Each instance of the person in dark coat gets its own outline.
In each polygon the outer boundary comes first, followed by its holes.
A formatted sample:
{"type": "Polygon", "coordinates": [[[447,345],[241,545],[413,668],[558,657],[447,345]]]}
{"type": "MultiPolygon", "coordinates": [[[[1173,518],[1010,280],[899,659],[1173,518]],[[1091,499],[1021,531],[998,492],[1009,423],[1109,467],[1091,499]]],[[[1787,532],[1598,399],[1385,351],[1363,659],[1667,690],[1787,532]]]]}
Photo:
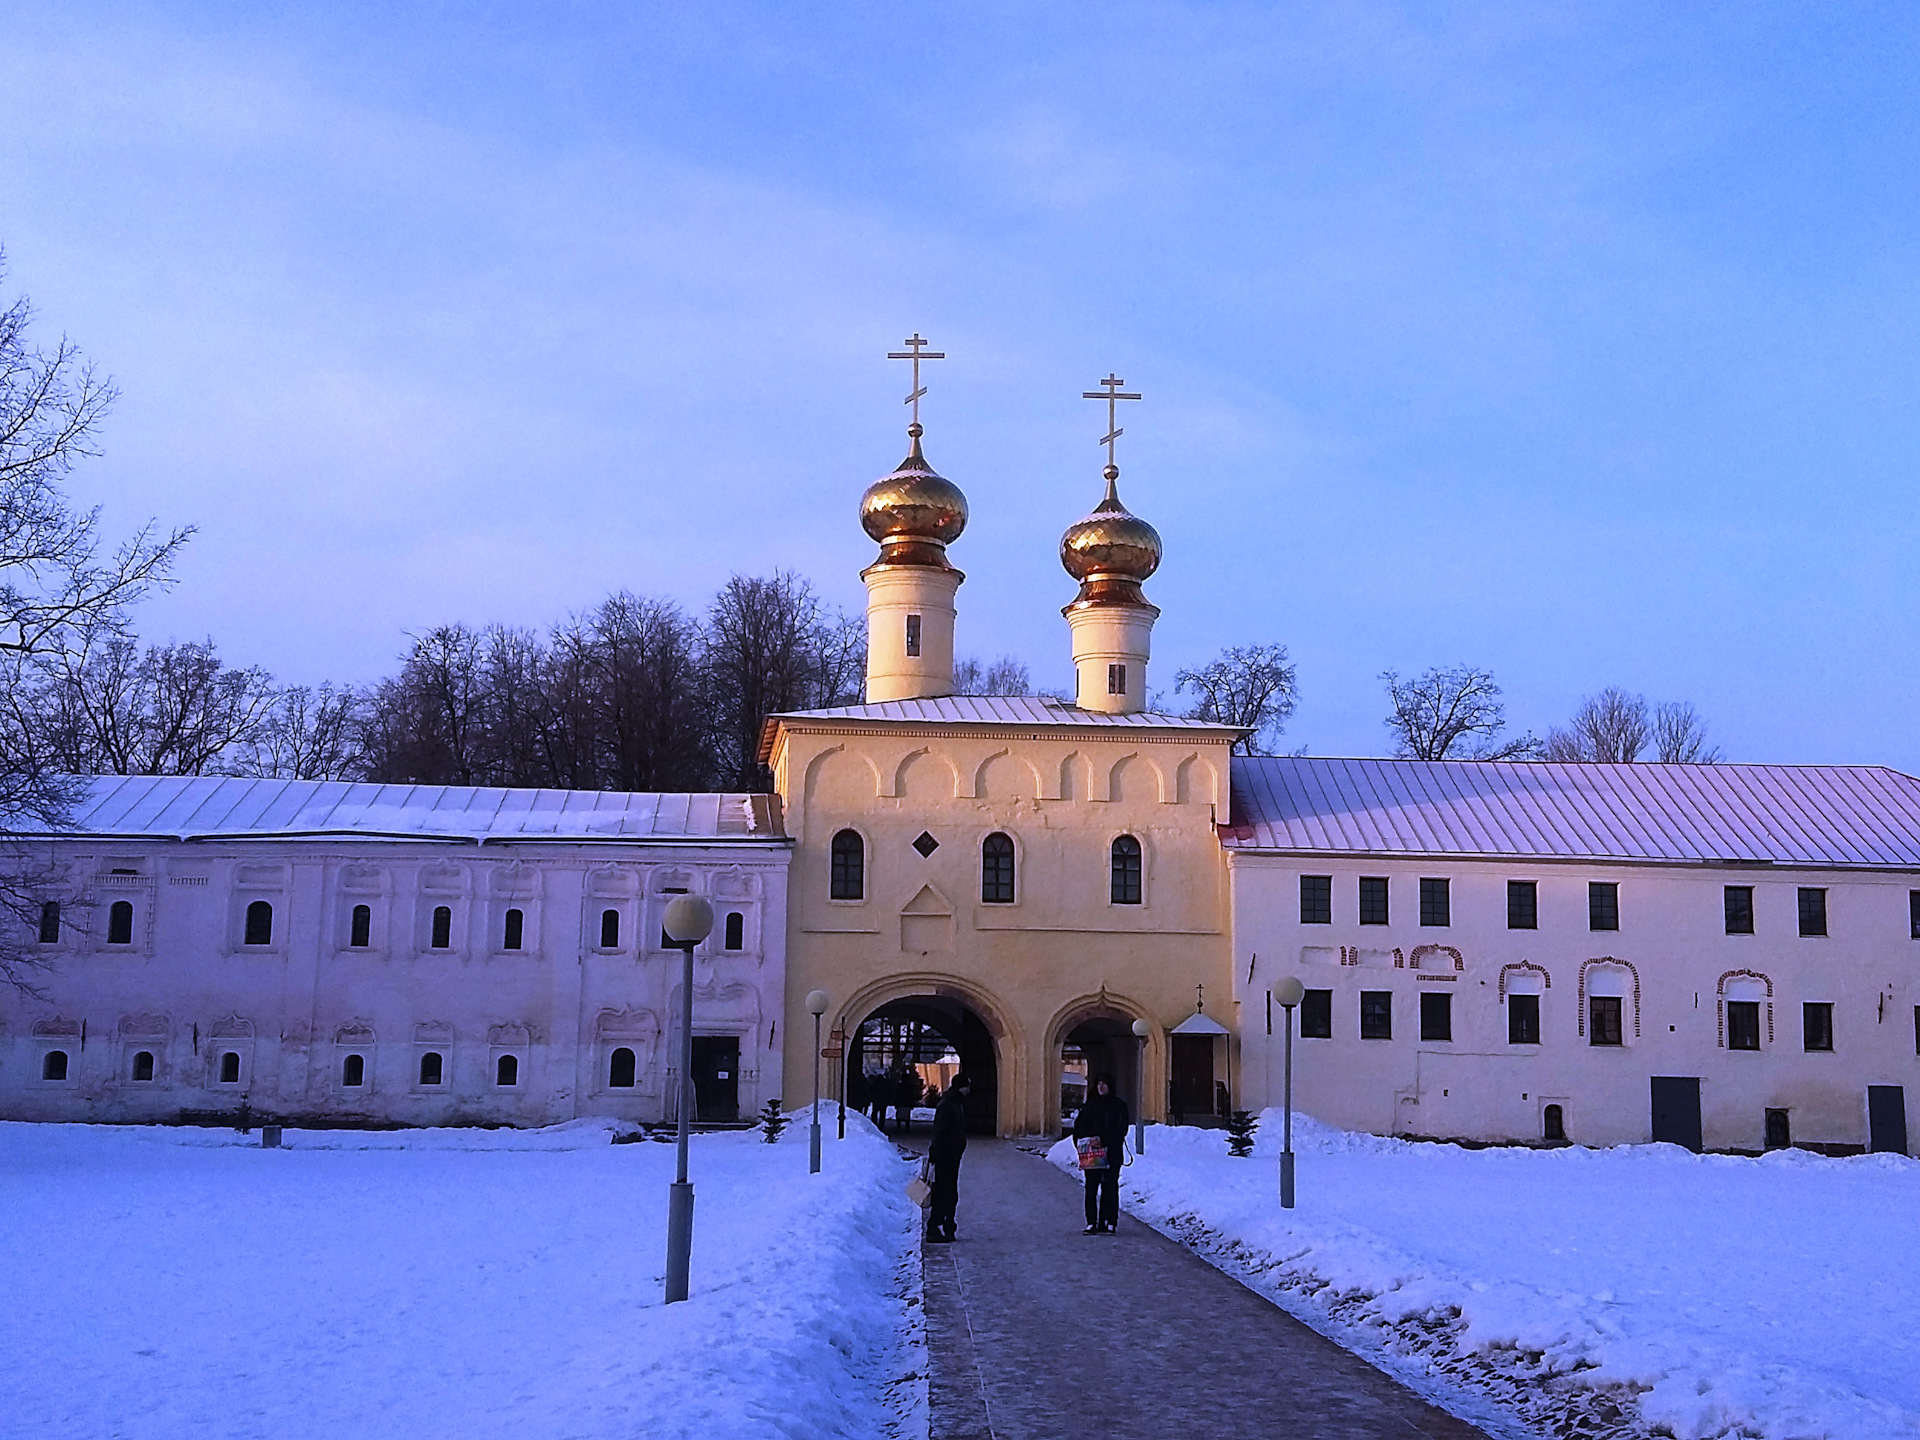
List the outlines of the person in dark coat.
{"type": "Polygon", "coordinates": [[[891,1078],[884,1072],[875,1072],[868,1079],[868,1093],[872,1109],[872,1118],[882,1132],[886,1131],[887,1112],[891,1103],[892,1093],[891,1078]]]}
{"type": "Polygon", "coordinates": [[[901,1133],[910,1133],[912,1110],[919,1105],[924,1093],[924,1086],[919,1073],[910,1069],[905,1069],[899,1074],[894,1095],[896,1114],[901,1133]]]}
{"type": "Polygon", "coordinates": [[[963,1073],[955,1076],[935,1109],[928,1155],[932,1170],[931,1192],[926,1227],[926,1240],[945,1244],[956,1239],[957,1178],[967,1140],[965,1099],[970,1089],[970,1079],[963,1073]]]}
{"type": "Polygon", "coordinates": [[[1102,1074],[1095,1078],[1092,1094],[1076,1114],[1073,1129],[1075,1140],[1096,1136],[1105,1147],[1107,1166],[1085,1171],[1085,1234],[1116,1233],[1119,1207],[1119,1177],[1124,1158],[1125,1137],[1130,1123],[1129,1106],[1114,1092],[1113,1076],[1102,1074]]]}

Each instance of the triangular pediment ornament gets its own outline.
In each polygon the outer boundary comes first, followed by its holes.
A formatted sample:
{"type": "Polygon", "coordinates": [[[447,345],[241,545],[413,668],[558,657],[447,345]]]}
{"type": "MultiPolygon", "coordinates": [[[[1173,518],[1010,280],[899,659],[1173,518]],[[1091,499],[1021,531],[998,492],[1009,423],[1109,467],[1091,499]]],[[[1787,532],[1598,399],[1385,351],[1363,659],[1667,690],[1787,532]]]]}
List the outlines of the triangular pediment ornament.
{"type": "Polygon", "coordinates": [[[954,913],[952,905],[936,887],[929,883],[923,886],[901,910],[902,915],[921,915],[951,917],[954,913]]]}

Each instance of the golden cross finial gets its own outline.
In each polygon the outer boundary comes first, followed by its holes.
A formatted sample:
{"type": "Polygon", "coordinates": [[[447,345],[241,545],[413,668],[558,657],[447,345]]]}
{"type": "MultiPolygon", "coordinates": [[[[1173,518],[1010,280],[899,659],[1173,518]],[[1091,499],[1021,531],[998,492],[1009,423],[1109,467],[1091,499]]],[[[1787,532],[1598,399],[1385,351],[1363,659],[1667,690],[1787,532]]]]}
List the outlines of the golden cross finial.
{"type": "Polygon", "coordinates": [[[1105,388],[1101,391],[1083,393],[1083,398],[1106,401],[1109,409],[1108,433],[1099,441],[1108,448],[1107,478],[1110,482],[1117,479],[1118,469],[1115,459],[1114,443],[1123,431],[1117,424],[1117,401],[1138,401],[1143,397],[1138,393],[1125,393],[1121,388],[1125,382],[1111,372],[1101,383],[1105,388]]]}
{"type": "Polygon", "coordinates": [[[901,352],[888,352],[887,358],[912,361],[913,387],[905,402],[913,407],[912,420],[910,431],[916,438],[921,433],[918,412],[918,402],[928,392],[920,383],[920,365],[923,360],[936,360],[946,358],[944,352],[927,351],[924,347],[930,343],[916,333],[903,342],[909,349],[901,352]]]}

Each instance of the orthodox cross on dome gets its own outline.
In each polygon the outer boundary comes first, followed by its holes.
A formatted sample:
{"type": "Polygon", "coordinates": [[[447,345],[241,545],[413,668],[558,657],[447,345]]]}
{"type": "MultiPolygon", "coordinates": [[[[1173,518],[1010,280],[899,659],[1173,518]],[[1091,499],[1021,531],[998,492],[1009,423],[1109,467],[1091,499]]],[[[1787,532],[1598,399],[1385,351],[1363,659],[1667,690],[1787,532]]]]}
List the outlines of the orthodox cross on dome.
{"type": "Polygon", "coordinates": [[[1123,392],[1124,381],[1111,373],[1101,382],[1103,391],[1083,392],[1083,398],[1106,401],[1109,409],[1108,431],[1099,442],[1108,448],[1108,460],[1105,477],[1110,483],[1116,480],[1119,472],[1115,458],[1115,443],[1123,431],[1117,424],[1117,401],[1139,401],[1142,394],[1123,392]]]}
{"type": "Polygon", "coordinates": [[[887,358],[897,360],[908,360],[912,362],[913,389],[904,403],[912,406],[912,420],[909,432],[917,438],[921,432],[918,411],[918,402],[928,391],[920,384],[920,365],[923,360],[937,360],[946,358],[944,352],[934,352],[924,349],[930,343],[916,333],[903,342],[909,349],[899,352],[888,352],[887,358]]]}
{"type": "Polygon", "coordinates": [[[1204,1013],[1204,984],[1196,984],[1196,1014],[1204,1013]]]}

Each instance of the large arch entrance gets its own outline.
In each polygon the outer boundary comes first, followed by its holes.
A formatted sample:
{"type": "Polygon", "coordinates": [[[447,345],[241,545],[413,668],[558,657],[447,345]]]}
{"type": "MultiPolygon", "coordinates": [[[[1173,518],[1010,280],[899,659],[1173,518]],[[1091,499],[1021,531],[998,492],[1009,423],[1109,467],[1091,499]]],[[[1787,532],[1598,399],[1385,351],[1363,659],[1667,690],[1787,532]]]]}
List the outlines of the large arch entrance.
{"type": "Polygon", "coordinates": [[[1050,1120],[1063,1128],[1071,1124],[1072,1113],[1084,1102],[1098,1076],[1104,1073],[1113,1077],[1115,1092],[1126,1102],[1135,1119],[1152,1119],[1161,1109],[1150,1101],[1163,1073],[1158,1057],[1158,1027],[1144,1044],[1132,1029],[1136,1020],[1148,1018],[1131,1001],[1102,991],[1098,996],[1086,996],[1059,1011],[1048,1033],[1050,1120]]]}
{"type": "Polygon", "coordinates": [[[903,1078],[910,1094],[917,1084],[923,1091],[948,1085],[956,1073],[964,1071],[972,1082],[966,1105],[969,1132],[994,1135],[998,1130],[1000,1071],[996,1040],[983,1017],[959,998],[929,994],[897,997],[871,1010],[851,1030],[847,1047],[845,1085],[849,1102],[856,1105],[882,1095],[897,1103],[903,1078]]]}

